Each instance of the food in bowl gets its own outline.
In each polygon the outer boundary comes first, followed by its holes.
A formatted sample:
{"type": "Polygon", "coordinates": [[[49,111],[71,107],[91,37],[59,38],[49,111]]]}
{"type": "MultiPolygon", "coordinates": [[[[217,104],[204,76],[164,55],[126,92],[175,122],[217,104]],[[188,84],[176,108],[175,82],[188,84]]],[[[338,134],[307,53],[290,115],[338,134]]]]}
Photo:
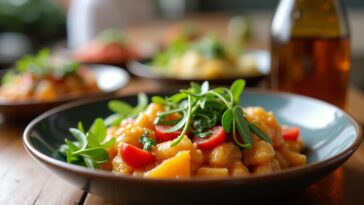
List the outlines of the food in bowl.
{"type": "Polygon", "coordinates": [[[162,76],[184,79],[191,79],[198,80],[205,79],[209,80],[216,79],[233,78],[239,76],[243,76],[248,77],[262,75],[258,68],[253,56],[229,46],[225,45],[215,36],[205,36],[205,37],[193,42],[189,42],[182,39],[178,39],[171,44],[164,50],[156,54],[151,63],[156,73],[162,76]]]}
{"type": "Polygon", "coordinates": [[[131,60],[135,60],[136,59],[141,58],[142,54],[133,46],[132,46],[122,34],[121,32],[113,30],[107,30],[99,34],[97,38],[88,44],[82,47],[75,51],[74,57],[77,61],[85,63],[109,64],[118,65],[122,65],[131,60]]]}
{"type": "Polygon", "coordinates": [[[54,100],[58,98],[70,96],[77,96],[82,94],[100,92],[94,75],[87,67],[73,61],[57,60],[51,58],[50,53],[48,49],[43,49],[36,55],[29,55],[17,61],[15,68],[8,70],[2,78],[0,90],[0,101],[26,101],[30,100],[47,101],[54,100]]]}
{"type": "Polygon", "coordinates": [[[235,176],[246,176],[260,174],[266,174],[297,166],[305,165],[307,161],[306,156],[301,153],[305,145],[299,134],[299,128],[282,127],[277,121],[272,112],[268,112],[260,107],[251,107],[243,108],[239,106],[240,95],[245,86],[245,80],[236,80],[229,89],[221,87],[210,90],[207,81],[201,85],[192,83],[191,88],[184,90],[172,96],[163,98],[155,95],[148,106],[147,98],[143,93],[138,96],[139,102],[135,108],[121,101],[110,101],[108,105],[115,113],[104,120],[100,118],[96,119],[87,132],[80,122],[77,128],[71,128],[70,132],[77,141],[65,140],[66,144],[62,145],[59,150],[69,163],[88,167],[93,169],[98,168],[111,171],[116,174],[154,178],[222,177],[235,176]]]}
{"type": "Polygon", "coordinates": [[[192,23],[186,23],[182,24],[177,24],[170,26],[162,33],[160,43],[162,47],[167,47],[171,44],[177,40],[184,40],[188,42],[192,42],[200,38],[203,34],[203,33],[198,27],[198,26],[192,23]]]}

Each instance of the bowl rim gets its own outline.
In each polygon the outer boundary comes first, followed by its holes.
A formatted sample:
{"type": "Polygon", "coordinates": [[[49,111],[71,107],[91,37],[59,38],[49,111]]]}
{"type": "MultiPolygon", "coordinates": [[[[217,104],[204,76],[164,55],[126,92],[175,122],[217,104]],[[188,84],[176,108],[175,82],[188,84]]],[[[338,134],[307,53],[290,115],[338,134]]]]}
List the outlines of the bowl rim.
{"type": "MultiPolygon", "coordinates": [[[[66,94],[59,97],[55,99],[45,101],[32,99],[26,100],[20,100],[12,101],[0,100],[0,107],[22,106],[40,105],[47,104],[62,103],[79,99],[84,99],[98,97],[107,95],[111,95],[115,93],[119,90],[123,88],[129,83],[130,79],[130,75],[125,70],[120,68],[117,66],[110,65],[104,64],[81,64],[87,66],[88,69],[92,71],[92,70],[96,70],[96,67],[109,67],[106,69],[112,69],[118,71],[123,76],[124,80],[125,81],[121,83],[121,85],[114,89],[109,91],[96,92],[88,93],[80,95],[74,95],[66,94]]],[[[8,70],[12,69],[14,68],[10,67],[5,69],[0,70],[0,76],[4,75],[8,70]]]]}
{"type": "MultiPolygon", "coordinates": [[[[272,90],[265,90],[248,88],[243,93],[258,94],[268,96],[293,97],[313,101],[334,108],[346,116],[355,128],[356,132],[355,139],[348,148],[324,160],[272,173],[259,175],[254,175],[242,177],[233,177],[233,176],[217,178],[199,178],[163,179],[147,178],[131,176],[118,175],[109,171],[101,170],[93,170],[83,167],[67,163],[44,154],[33,147],[30,141],[30,133],[37,124],[48,117],[59,112],[88,104],[104,101],[109,99],[113,99],[113,97],[107,96],[97,99],[86,99],[70,102],[54,108],[45,112],[30,122],[26,127],[23,133],[23,144],[28,153],[40,163],[42,162],[54,167],[81,175],[93,178],[99,178],[125,181],[149,183],[160,183],[165,185],[178,184],[205,184],[240,182],[248,184],[259,183],[264,183],[271,180],[279,180],[296,176],[301,176],[307,174],[307,172],[317,171],[336,164],[343,160],[346,160],[357,150],[361,143],[363,136],[363,132],[361,127],[351,115],[336,106],[326,102],[310,97],[291,93],[272,90]]],[[[154,95],[168,94],[168,92],[150,92],[146,94],[154,95]]],[[[125,98],[136,97],[136,94],[129,94],[131,95],[118,96],[118,98],[125,98]]]]}

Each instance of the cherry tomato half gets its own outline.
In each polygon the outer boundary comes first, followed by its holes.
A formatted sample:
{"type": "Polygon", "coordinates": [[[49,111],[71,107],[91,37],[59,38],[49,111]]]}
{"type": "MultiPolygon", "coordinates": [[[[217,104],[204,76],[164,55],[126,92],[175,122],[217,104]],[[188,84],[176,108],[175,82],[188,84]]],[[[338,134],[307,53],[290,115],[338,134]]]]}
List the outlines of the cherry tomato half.
{"type": "Polygon", "coordinates": [[[178,137],[182,132],[183,131],[179,130],[172,132],[165,132],[165,130],[166,130],[172,127],[173,126],[167,125],[157,125],[155,126],[156,134],[157,136],[160,141],[167,141],[172,140],[178,137]]]}
{"type": "Polygon", "coordinates": [[[139,168],[145,166],[150,163],[154,161],[155,157],[149,152],[139,148],[133,145],[129,144],[123,144],[120,148],[120,157],[121,155],[123,161],[128,165],[134,168],[139,168]]]}
{"type": "Polygon", "coordinates": [[[217,146],[225,142],[226,138],[226,134],[222,126],[216,126],[211,129],[212,133],[211,135],[205,138],[194,137],[193,140],[194,143],[196,143],[198,148],[203,149],[212,149],[217,146]]]}
{"type": "Polygon", "coordinates": [[[299,136],[300,129],[297,127],[282,127],[282,131],[283,139],[288,141],[289,140],[293,141],[297,141],[297,140],[299,136]]]}

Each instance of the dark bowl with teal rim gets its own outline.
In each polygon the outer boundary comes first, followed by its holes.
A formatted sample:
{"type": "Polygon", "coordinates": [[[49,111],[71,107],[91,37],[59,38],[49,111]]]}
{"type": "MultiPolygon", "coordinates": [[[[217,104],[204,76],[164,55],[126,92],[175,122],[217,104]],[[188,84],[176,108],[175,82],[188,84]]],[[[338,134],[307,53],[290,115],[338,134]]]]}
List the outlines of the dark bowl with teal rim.
{"type": "MultiPolygon", "coordinates": [[[[300,127],[302,137],[306,145],[305,153],[308,158],[308,164],[269,174],[244,177],[232,177],[212,179],[201,178],[181,179],[149,179],[138,177],[116,175],[106,171],[92,170],[79,166],[68,164],[56,154],[60,145],[64,143],[64,138],[69,137],[68,128],[76,126],[78,121],[83,121],[86,126],[90,125],[96,117],[105,117],[111,114],[107,107],[107,102],[112,98],[106,98],[95,100],[87,100],[69,103],[48,111],[35,119],[25,129],[23,138],[25,147],[28,152],[34,159],[60,177],[79,188],[96,195],[115,201],[134,204],[149,203],[171,203],[175,204],[190,203],[229,203],[260,202],[274,198],[286,198],[288,193],[303,189],[329,174],[345,162],[358,148],[362,139],[362,130],[354,119],[342,110],[328,103],[311,98],[298,95],[276,92],[247,90],[242,96],[242,106],[260,106],[269,111],[273,111],[279,122],[283,124],[300,127]]],[[[118,98],[132,104],[136,104],[136,96],[127,96],[118,98]]]]}
{"type": "MultiPolygon", "coordinates": [[[[96,82],[101,91],[96,93],[88,93],[77,95],[65,95],[53,100],[48,101],[32,100],[22,100],[16,101],[14,100],[10,101],[0,100],[0,115],[8,119],[13,120],[28,120],[34,118],[45,111],[65,103],[75,100],[83,98],[98,98],[104,96],[110,96],[114,94],[122,88],[128,84],[129,80],[129,75],[126,71],[118,69],[118,67],[106,65],[93,65],[86,65],[89,70],[93,73],[96,79],[96,82]]],[[[7,70],[3,70],[0,74],[0,80],[3,75],[7,70]]]]}

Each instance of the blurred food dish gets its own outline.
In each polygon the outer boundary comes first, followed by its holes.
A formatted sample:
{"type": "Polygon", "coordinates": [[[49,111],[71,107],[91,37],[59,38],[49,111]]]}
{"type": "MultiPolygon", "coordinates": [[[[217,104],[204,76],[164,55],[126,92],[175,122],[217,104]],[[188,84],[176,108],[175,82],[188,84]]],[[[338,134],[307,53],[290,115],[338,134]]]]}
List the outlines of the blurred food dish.
{"type": "Polygon", "coordinates": [[[95,75],[85,66],[73,61],[58,61],[54,59],[51,59],[48,49],[43,49],[36,55],[29,55],[16,62],[15,68],[8,70],[2,78],[0,90],[0,101],[25,101],[29,100],[48,101],[63,97],[69,95],[82,95],[86,93],[96,93],[101,91],[97,84],[95,75]]]}
{"type": "Polygon", "coordinates": [[[181,39],[175,41],[165,49],[154,56],[151,63],[155,72],[162,76],[184,79],[195,80],[205,80],[231,78],[239,76],[242,77],[247,77],[265,74],[259,70],[257,63],[260,59],[256,59],[251,55],[246,55],[246,53],[239,48],[235,48],[225,44],[215,36],[207,36],[197,41],[191,42],[181,39]]]}
{"type": "Polygon", "coordinates": [[[203,33],[198,27],[198,26],[192,23],[185,23],[183,24],[178,24],[170,26],[162,33],[161,40],[160,39],[162,48],[163,47],[167,47],[171,44],[177,40],[184,40],[190,42],[191,42],[198,39],[199,38],[203,35],[203,33]]]}
{"type": "Polygon", "coordinates": [[[87,97],[93,97],[113,94],[127,84],[129,80],[129,75],[124,71],[114,66],[102,65],[84,65],[70,61],[64,62],[60,62],[57,60],[50,62],[49,51],[45,49],[40,51],[36,56],[28,56],[18,61],[16,67],[2,71],[0,75],[2,82],[0,89],[0,113],[7,118],[14,119],[29,119],[53,107],[75,99],[87,97]]]}
{"type": "Polygon", "coordinates": [[[75,51],[74,56],[75,59],[80,62],[85,63],[107,64],[124,66],[126,62],[132,60],[141,59],[143,55],[142,52],[138,51],[136,47],[129,42],[122,34],[122,33],[116,30],[106,30],[100,34],[97,38],[85,46],[75,51]]]}

